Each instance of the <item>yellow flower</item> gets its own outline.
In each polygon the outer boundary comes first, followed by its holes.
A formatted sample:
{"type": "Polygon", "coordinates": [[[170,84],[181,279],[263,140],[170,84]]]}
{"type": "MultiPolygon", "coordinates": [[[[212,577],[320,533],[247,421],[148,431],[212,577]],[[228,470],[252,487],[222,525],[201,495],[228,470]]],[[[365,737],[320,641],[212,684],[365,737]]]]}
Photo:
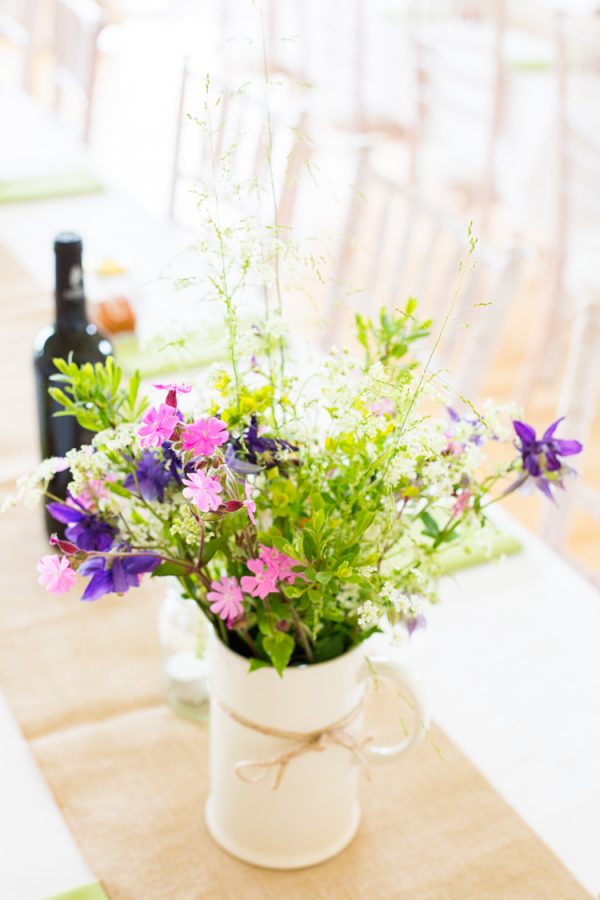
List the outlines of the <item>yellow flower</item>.
{"type": "Polygon", "coordinates": [[[219,376],[215,383],[215,389],[223,395],[226,391],[231,382],[231,377],[223,370],[219,372],[219,376]]]}

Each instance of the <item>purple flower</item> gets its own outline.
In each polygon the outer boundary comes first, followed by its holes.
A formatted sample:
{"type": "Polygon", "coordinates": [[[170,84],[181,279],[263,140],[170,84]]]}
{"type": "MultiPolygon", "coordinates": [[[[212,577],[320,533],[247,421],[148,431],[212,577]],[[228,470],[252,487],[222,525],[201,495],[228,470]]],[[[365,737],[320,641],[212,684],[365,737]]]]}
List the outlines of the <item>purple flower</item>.
{"type": "Polygon", "coordinates": [[[181,456],[173,448],[171,442],[165,441],[162,445],[163,456],[167,465],[168,470],[172,478],[181,486],[183,482],[183,477],[188,476],[195,468],[193,460],[184,465],[181,456]]]}
{"type": "Polygon", "coordinates": [[[578,440],[562,440],[554,437],[554,432],[565,417],[561,417],[546,429],[541,438],[537,438],[536,432],[532,426],[518,420],[513,421],[513,426],[520,443],[516,445],[521,452],[523,470],[536,480],[537,487],[552,500],[553,498],[549,482],[545,476],[548,473],[561,473],[565,468],[558,457],[576,455],[582,451],[583,446],[578,440]]]}
{"type": "Polygon", "coordinates": [[[143,452],[136,468],[135,478],[132,472],[126,478],[123,483],[123,487],[137,494],[139,484],[139,493],[144,500],[151,501],[157,500],[163,503],[165,486],[173,477],[171,471],[165,468],[164,463],[156,453],[149,450],[143,452]]]}
{"type": "Polygon", "coordinates": [[[71,498],[69,503],[52,502],[47,505],[47,509],[54,519],[66,525],[65,534],[66,538],[75,544],[79,549],[89,551],[106,551],[110,548],[118,532],[115,528],[101,519],[96,514],[90,513],[75,499],[71,498]]]}
{"type": "MultiPolygon", "coordinates": [[[[250,423],[242,437],[233,441],[232,446],[236,455],[241,454],[249,463],[266,468],[271,468],[284,462],[278,455],[283,451],[297,452],[299,448],[287,441],[279,438],[271,438],[260,435],[257,417],[252,415],[250,423]]],[[[300,460],[296,458],[285,461],[298,464],[300,460]]]]}
{"type": "Polygon", "coordinates": [[[92,557],[82,563],[78,570],[81,574],[92,576],[83,594],[81,599],[87,601],[94,601],[109,593],[126,593],[130,588],[139,586],[141,574],[153,571],[160,563],[160,559],[155,555],[141,555],[109,558],[105,557],[92,557]]]}
{"type": "MultiPolygon", "coordinates": [[[[260,470],[260,466],[237,457],[233,446],[228,444],[225,451],[225,462],[228,467],[232,471],[238,476],[245,476],[251,474],[257,474],[260,470]]],[[[243,478],[239,478],[240,482],[244,480],[243,478]]]]}
{"type": "Polygon", "coordinates": [[[426,627],[427,623],[424,615],[418,614],[419,615],[407,617],[405,621],[405,626],[407,630],[409,637],[413,636],[412,635],[417,629],[426,627]]]}

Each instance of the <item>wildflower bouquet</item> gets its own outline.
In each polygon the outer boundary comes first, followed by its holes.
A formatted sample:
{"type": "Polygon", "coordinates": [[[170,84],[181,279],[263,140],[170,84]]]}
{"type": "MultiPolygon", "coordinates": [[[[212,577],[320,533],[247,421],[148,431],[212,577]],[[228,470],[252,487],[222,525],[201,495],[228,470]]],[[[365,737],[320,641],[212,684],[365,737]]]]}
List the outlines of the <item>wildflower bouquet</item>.
{"type": "MultiPolygon", "coordinates": [[[[207,76],[202,120],[196,120],[208,144],[211,178],[195,192],[200,213],[199,276],[179,279],[175,287],[199,289],[202,300],[221,304],[228,360],[196,396],[188,384],[155,384],[152,399],[140,398],[139,375],[124,386],[115,362],[78,367],[72,360],[57,360],[53,399],[95,435],[91,444],[43,462],[38,472],[22,481],[18,493],[34,500],[45,495],[50,513],[64,528],[64,537],[51,538],[58,555],[46,555],[39,563],[40,581],[56,594],[72,588],[78,573],[88,580],[81,599],[91,601],[137,588],[142,577],[176,576],[187,599],[198,604],[226,646],[250,659],[251,667],[274,666],[280,674],[289,664],[321,662],[339,656],[378,630],[383,617],[410,632],[423,621],[424,603],[434,600],[445,548],[461,538],[466,548],[478,542],[489,505],[529,481],[550,497],[570,471],[563,459],[581,451],[580,443],[556,438],[557,421],[540,438],[509,409],[486,404],[480,412],[461,399],[466,416],[453,409],[454,395],[432,363],[413,351],[429,334],[433,323],[421,320],[414,300],[373,320],[356,316],[358,354],[333,352],[313,370],[292,363],[284,326],[281,263],[295,259],[289,231],[277,225],[270,124],[265,129],[267,184],[246,186],[253,196],[273,201],[268,222],[228,209],[243,191],[230,171],[235,145],[217,154],[214,139],[221,96],[214,99],[207,76]],[[244,332],[237,300],[257,290],[265,297],[264,310],[244,332]],[[68,467],[72,477],[66,503],[51,494],[52,475],[68,467]],[[491,465],[483,455],[489,441],[506,444],[506,458],[491,465]]],[[[306,252],[297,253],[321,279],[319,259],[306,252]]],[[[477,244],[469,229],[470,253],[477,244]]]]}
{"type": "Polygon", "coordinates": [[[53,398],[95,434],[91,444],[69,452],[65,459],[49,460],[19,488],[47,498],[49,513],[64,526],[64,536],[50,539],[58,553],[43,557],[38,566],[40,582],[55,594],[70,590],[78,574],[87,580],[81,599],[91,601],[137,588],[143,577],[176,576],[188,601],[197,603],[226,646],[249,659],[251,668],[273,665],[280,674],[289,665],[321,662],[341,655],[379,629],[383,618],[410,632],[422,622],[425,602],[434,600],[445,548],[461,538],[466,546],[477,544],[489,505],[529,481],[550,498],[570,471],[563,459],[581,451],[580,442],[556,438],[557,421],[540,438],[508,408],[486,405],[463,416],[449,405],[451,394],[442,377],[414,359],[412,350],[428,333],[432,323],[418,320],[416,303],[412,299],[397,313],[382,311],[378,321],[356,317],[362,358],[335,351],[307,376],[289,374],[284,340],[264,326],[254,327],[252,354],[233,356],[230,367],[217,370],[197,409],[189,384],[155,384],[151,401],[139,398],[139,376],[123,387],[120,372],[111,359],[94,367],[58,359],[53,398]],[[68,466],[72,478],[66,503],[51,495],[49,486],[53,473],[68,466]],[[484,457],[487,443],[504,443],[505,459],[492,465],[484,457]]]}

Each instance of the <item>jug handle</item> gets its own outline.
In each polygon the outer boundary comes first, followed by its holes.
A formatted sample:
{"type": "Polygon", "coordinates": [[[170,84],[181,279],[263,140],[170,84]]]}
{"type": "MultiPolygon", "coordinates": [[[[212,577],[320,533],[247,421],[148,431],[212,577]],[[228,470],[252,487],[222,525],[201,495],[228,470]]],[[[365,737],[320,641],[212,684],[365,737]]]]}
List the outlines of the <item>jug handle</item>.
{"type": "Polygon", "coordinates": [[[387,657],[373,657],[369,656],[367,662],[368,668],[375,677],[381,676],[392,680],[400,687],[402,696],[415,711],[416,727],[402,740],[394,744],[377,745],[370,742],[364,748],[369,761],[373,763],[383,763],[394,760],[417,744],[427,730],[430,722],[430,718],[425,691],[418,674],[412,671],[409,667],[397,660],[387,657]]]}

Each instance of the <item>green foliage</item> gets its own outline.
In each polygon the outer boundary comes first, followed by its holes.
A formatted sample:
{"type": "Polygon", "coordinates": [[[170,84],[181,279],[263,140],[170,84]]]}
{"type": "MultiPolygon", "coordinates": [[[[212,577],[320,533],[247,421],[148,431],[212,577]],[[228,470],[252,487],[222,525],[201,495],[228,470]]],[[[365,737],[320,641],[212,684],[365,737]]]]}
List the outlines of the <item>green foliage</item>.
{"type": "Polygon", "coordinates": [[[57,416],[71,415],[76,417],[79,424],[90,431],[98,432],[125,423],[138,421],[148,404],[146,398],[138,399],[140,383],[140,374],[137,370],[130,380],[128,386],[122,386],[122,370],[116,366],[112,357],[108,357],[105,363],[87,363],[80,365],[74,363],[70,354],[67,360],[56,358],[53,362],[59,374],[52,375],[51,380],[62,387],[49,387],[49,394],[63,409],[57,416]]]}
{"type": "Polygon", "coordinates": [[[263,647],[275,669],[281,675],[288,664],[294,651],[295,643],[293,637],[281,631],[274,631],[263,637],[263,647]]]}
{"type": "Polygon", "coordinates": [[[381,308],[378,321],[374,322],[357,313],[356,318],[357,337],[365,352],[366,366],[370,365],[374,362],[390,363],[404,358],[414,343],[426,337],[430,332],[432,320],[419,321],[415,316],[417,309],[417,301],[410,297],[401,311],[395,315],[385,308],[381,308]]]}

